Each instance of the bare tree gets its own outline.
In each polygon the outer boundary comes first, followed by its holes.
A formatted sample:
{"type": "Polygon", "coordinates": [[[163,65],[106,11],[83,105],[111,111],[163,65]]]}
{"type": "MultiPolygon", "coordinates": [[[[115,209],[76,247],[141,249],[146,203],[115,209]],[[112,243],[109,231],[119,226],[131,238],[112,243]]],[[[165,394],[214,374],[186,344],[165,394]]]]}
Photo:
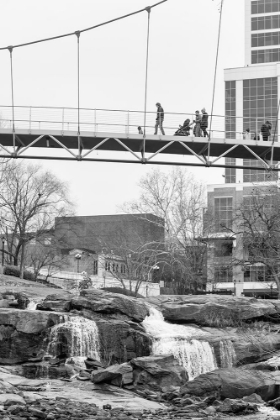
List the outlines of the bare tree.
{"type": "Polygon", "coordinates": [[[38,236],[32,245],[32,241],[28,244],[26,248],[25,263],[28,267],[32,267],[35,281],[40,273],[41,269],[46,269],[47,273],[46,278],[50,275],[62,269],[64,265],[68,258],[68,254],[62,253],[60,248],[61,244],[57,240],[52,230],[38,236]]]}
{"type": "Polygon", "coordinates": [[[165,173],[157,169],[150,172],[141,180],[139,185],[141,192],[138,200],[124,205],[125,212],[140,214],[151,213],[161,218],[162,222],[158,221],[154,223],[162,223],[165,230],[165,242],[164,247],[165,253],[162,273],[165,279],[175,285],[178,291],[186,290],[186,285],[195,284],[201,282],[206,252],[206,245],[195,239],[202,236],[203,226],[203,209],[205,205],[205,187],[184,169],[176,168],[169,173],[165,173]]]}
{"type": "Polygon", "coordinates": [[[72,205],[68,197],[67,186],[62,182],[51,172],[41,170],[40,167],[15,161],[6,161],[0,168],[0,212],[2,232],[5,234],[8,251],[12,257],[15,265],[20,262],[21,275],[23,272],[25,257],[25,250],[26,244],[35,238],[39,238],[52,228],[56,217],[66,215],[72,212],[72,205]]]}
{"type": "Polygon", "coordinates": [[[262,186],[255,186],[248,195],[245,196],[233,212],[232,221],[230,226],[221,224],[220,227],[230,237],[234,238],[235,244],[231,257],[227,259],[227,269],[232,269],[235,267],[241,267],[244,272],[244,276],[254,276],[254,281],[261,281],[267,288],[271,287],[271,292],[274,283],[278,291],[278,296],[280,299],[280,195],[278,189],[275,184],[268,185],[262,186]]]}
{"type": "Polygon", "coordinates": [[[243,242],[244,252],[242,262],[238,258],[234,258],[233,263],[242,264],[245,272],[247,267],[253,265],[260,271],[256,274],[260,276],[262,281],[275,282],[278,290],[278,295],[280,298],[280,195],[278,190],[274,185],[268,188],[255,187],[250,195],[244,198],[242,203],[235,216],[236,220],[236,230],[243,242]]]}

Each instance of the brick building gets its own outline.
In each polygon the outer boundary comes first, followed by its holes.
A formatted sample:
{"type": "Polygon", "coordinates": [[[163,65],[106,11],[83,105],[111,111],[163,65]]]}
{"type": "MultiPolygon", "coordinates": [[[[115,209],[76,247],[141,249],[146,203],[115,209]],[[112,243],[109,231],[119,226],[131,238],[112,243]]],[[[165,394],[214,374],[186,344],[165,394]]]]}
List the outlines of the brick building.
{"type": "Polygon", "coordinates": [[[141,245],[154,242],[155,243],[164,245],[164,220],[152,214],[117,214],[117,215],[83,216],[57,218],[55,224],[55,234],[58,239],[62,238],[61,243],[61,247],[70,249],[81,248],[90,250],[99,253],[103,250],[111,251],[112,250],[116,251],[124,246],[128,249],[135,250],[141,245]]]}

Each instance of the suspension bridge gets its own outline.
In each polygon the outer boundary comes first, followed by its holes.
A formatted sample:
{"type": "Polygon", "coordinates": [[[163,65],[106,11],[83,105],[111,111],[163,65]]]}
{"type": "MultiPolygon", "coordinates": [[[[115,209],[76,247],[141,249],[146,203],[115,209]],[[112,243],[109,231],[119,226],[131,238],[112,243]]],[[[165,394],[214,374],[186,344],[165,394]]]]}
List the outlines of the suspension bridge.
{"type": "Polygon", "coordinates": [[[165,112],[164,125],[165,135],[154,135],[155,112],[147,112],[149,45],[150,17],[152,9],[168,0],[164,0],[153,5],[129,14],[80,31],[7,47],[0,48],[0,53],[7,50],[10,55],[11,95],[11,105],[0,105],[0,158],[11,158],[111,162],[168,165],[247,168],[258,170],[266,170],[280,171],[280,145],[276,128],[270,141],[256,140],[258,134],[243,138],[243,117],[210,115],[209,137],[181,136],[174,135],[179,126],[186,119],[194,120],[195,116],[190,113],[179,113],[165,112]],[[147,32],[145,88],[144,111],[136,111],[82,108],[80,104],[80,42],[82,33],[113,22],[145,11],[148,17],[147,32]],[[13,54],[16,49],[43,42],[50,42],[67,36],[75,36],[77,40],[77,108],[17,106],[14,102],[14,87],[13,54]],[[225,130],[226,121],[229,117],[238,130],[231,132],[225,130]],[[230,164],[223,161],[225,157],[241,160],[230,164]],[[247,161],[251,159],[258,160],[258,165],[253,168],[247,161]],[[138,133],[137,126],[141,126],[143,134],[138,133]],[[193,158],[187,160],[185,156],[193,158]]]}

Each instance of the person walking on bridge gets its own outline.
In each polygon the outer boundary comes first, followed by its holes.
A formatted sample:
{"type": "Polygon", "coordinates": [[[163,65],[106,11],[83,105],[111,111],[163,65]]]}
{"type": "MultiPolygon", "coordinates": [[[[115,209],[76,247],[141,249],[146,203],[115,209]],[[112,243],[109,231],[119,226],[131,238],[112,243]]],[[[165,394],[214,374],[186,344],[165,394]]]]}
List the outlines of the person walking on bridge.
{"type": "Polygon", "coordinates": [[[164,110],[159,102],[156,103],[157,111],[156,121],[155,128],[155,133],[153,134],[157,135],[158,130],[158,126],[160,128],[162,135],[166,135],[165,134],[163,127],[164,114],[164,110]]]}
{"type": "Polygon", "coordinates": [[[201,135],[201,121],[202,119],[200,114],[199,111],[196,111],[195,114],[195,120],[193,122],[195,125],[193,131],[194,136],[196,137],[200,137],[201,135]]]}
{"type": "Polygon", "coordinates": [[[201,124],[201,128],[203,136],[204,137],[209,137],[209,135],[207,131],[208,123],[208,114],[205,109],[204,107],[201,111],[202,113],[201,124]]]}

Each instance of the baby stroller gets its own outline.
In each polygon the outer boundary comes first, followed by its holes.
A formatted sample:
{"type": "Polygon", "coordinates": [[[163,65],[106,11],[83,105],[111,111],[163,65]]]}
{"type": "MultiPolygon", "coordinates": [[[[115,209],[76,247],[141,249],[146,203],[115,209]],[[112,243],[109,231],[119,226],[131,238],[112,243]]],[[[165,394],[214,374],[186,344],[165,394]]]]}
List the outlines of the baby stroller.
{"type": "Polygon", "coordinates": [[[188,136],[190,135],[190,131],[191,127],[190,120],[188,119],[184,122],[183,126],[180,125],[178,130],[174,133],[174,136],[188,136]]]}

